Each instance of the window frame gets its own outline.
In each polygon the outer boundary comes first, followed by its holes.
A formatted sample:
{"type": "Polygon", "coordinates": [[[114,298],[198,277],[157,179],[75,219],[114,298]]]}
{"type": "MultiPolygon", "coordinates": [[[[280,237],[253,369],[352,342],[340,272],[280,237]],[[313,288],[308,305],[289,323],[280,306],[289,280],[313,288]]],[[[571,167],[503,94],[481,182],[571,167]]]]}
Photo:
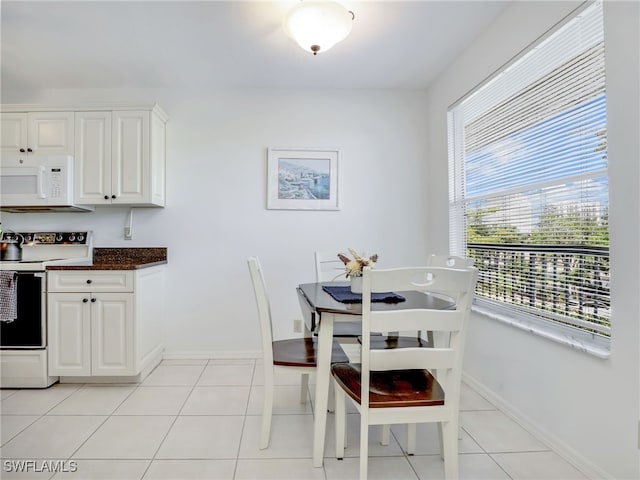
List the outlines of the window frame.
{"type": "MultiPolygon", "coordinates": [[[[452,254],[466,256],[467,252],[466,206],[464,166],[465,162],[464,145],[464,136],[454,133],[463,131],[463,122],[462,115],[456,115],[457,109],[468,99],[542,43],[592,5],[592,2],[587,2],[539,38],[466,95],[449,107],[447,114],[449,170],[449,228],[450,250],[452,254]]],[[[532,333],[564,344],[601,358],[608,358],[610,354],[611,337],[605,337],[535,315],[524,312],[513,304],[497,302],[476,296],[473,308],[474,312],[489,318],[505,323],[532,333]]],[[[609,198],[609,190],[607,186],[607,198],[609,198]]]]}

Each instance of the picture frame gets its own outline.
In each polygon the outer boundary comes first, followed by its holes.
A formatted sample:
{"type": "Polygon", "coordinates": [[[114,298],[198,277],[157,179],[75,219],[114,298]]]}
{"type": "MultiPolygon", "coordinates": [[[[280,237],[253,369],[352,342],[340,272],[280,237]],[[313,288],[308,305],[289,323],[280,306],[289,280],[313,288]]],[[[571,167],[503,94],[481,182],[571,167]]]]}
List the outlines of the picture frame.
{"type": "Polygon", "coordinates": [[[267,183],[267,209],[294,210],[339,210],[339,150],[332,149],[268,148],[267,183]]]}

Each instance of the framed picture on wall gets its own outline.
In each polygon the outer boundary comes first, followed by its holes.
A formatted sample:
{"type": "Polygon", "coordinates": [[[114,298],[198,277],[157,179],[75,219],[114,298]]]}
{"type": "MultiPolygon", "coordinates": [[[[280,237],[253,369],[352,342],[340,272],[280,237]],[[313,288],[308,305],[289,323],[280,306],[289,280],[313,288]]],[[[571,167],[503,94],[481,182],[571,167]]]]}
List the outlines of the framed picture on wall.
{"type": "Polygon", "coordinates": [[[338,149],[304,149],[268,148],[267,186],[267,209],[308,210],[339,210],[338,169],[339,153],[338,149]]]}

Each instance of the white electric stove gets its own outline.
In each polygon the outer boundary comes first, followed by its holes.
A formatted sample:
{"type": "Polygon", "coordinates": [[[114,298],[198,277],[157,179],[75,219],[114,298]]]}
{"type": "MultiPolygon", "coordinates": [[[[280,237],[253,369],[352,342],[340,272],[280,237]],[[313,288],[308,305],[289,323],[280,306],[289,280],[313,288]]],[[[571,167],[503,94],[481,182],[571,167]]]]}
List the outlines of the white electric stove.
{"type": "Polygon", "coordinates": [[[4,238],[14,238],[18,235],[24,239],[21,261],[0,261],[0,269],[5,279],[12,273],[16,288],[14,296],[3,284],[3,301],[15,302],[16,319],[7,321],[0,321],[0,387],[9,388],[44,388],[57,381],[57,377],[48,376],[47,347],[46,267],[51,265],[76,264],[89,264],[92,260],[92,232],[52,232],[5,232],[4,238]]]}

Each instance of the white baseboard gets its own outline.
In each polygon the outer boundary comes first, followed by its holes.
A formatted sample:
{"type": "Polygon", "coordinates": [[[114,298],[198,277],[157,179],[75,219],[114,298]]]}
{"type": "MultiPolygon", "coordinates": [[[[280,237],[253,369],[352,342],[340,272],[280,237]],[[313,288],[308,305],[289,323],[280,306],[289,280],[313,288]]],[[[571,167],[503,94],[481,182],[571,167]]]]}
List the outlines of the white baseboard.
{"type": "Polygon", "coordinates": [[[557,437],[551,434],[503,398],[466,373],[463,373],[463,381],[475,390],[513,420],[525,429],[540,441],[580,471],[591,480],[598,480],[607,479],[614,480],[614,477],[603,470],[557,437]]]}
{"type": "Polygon", "coordinates": [[[262,351],[251,350],[249,351],[165,351],[163,353],[163,359],[170,360],[210,359],[263,359],[262,351]]]}

